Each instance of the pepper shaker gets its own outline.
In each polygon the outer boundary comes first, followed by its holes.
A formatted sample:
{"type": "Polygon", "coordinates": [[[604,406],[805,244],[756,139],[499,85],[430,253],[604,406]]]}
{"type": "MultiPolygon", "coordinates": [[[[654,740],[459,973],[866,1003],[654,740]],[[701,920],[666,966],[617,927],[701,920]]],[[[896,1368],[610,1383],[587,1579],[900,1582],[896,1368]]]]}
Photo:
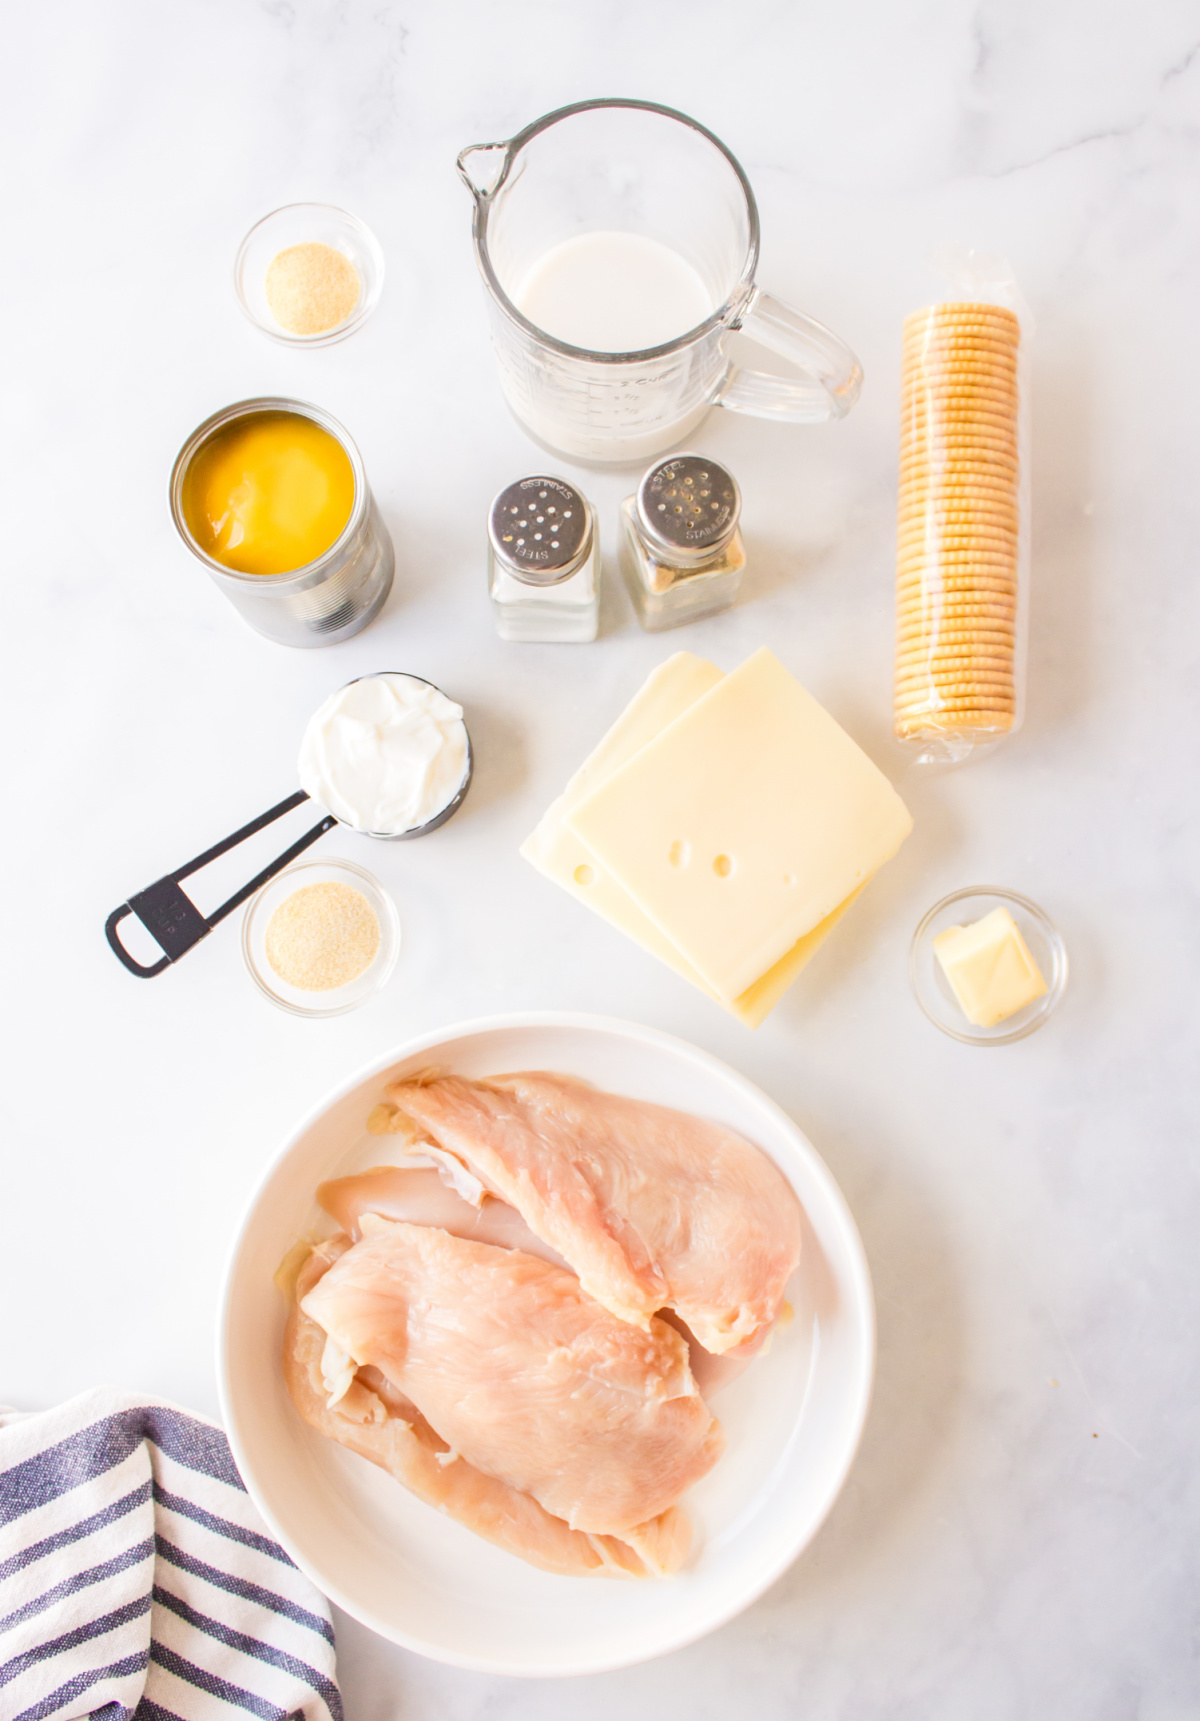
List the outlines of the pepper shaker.
{"type": "Polygon", "coordinates": [[[532,476],[510,484],[494,499],[489,518],[489,587],[497,631],[502,639],[523,642],[589,642],[597,637],[599,614],[600,551],[594,512],[582,494],[564,480],[546,476],[532,476]]]}
{"type": "Polygon", "coordinates": [[[648,632],[663,631],[726,609],[736,600],[746,559],[739,527],[741,494],[732,474],[715,460],[691,452],[659,461],[646,472],[635,494],[624,501],[621,508],[619,562],[641,626],[648,632]]]}

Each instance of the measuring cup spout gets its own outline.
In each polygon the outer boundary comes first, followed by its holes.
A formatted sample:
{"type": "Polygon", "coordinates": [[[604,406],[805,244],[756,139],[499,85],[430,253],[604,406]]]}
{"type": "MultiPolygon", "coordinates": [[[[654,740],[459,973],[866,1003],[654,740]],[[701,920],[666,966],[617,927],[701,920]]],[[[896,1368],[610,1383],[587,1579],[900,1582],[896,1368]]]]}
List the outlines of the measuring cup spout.
{"type": "Polygon", "coordinates": [[[479,205],[494,196],[506,179],[513,160],[513,140],[468,146],[462,150],[456,159],[458,173],[479,205]],[[467,164],[469,158],[480,155],[490,158],[490,170],[484,179],[484,183],[478,183],[467,164]]]}

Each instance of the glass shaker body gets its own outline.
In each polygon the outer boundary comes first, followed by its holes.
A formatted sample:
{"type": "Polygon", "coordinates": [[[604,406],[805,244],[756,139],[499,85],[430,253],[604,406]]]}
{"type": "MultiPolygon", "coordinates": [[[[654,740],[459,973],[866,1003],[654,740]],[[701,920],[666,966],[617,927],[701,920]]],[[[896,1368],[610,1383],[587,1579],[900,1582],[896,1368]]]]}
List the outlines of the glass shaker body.
{"type": "Polygon", "coordinates": [[[597,638],[599,617],[600,560],[599,537],[592,508],[583,495],[563,480],[535,475],[510,485],[495,498],[489,519],[489,590],[498,637],[511,642],[586,643],[597,638]]]}
{"type": "Polygon", "coordinates": [[[637,492],[621,504],[618,558],[640,625],[648,632],[664,631],[725,610],[736,601],[747,558],[738,524],[741,497],[732,475],[714,461],[689,453],[660,463],[648,470],[637,492]]]}

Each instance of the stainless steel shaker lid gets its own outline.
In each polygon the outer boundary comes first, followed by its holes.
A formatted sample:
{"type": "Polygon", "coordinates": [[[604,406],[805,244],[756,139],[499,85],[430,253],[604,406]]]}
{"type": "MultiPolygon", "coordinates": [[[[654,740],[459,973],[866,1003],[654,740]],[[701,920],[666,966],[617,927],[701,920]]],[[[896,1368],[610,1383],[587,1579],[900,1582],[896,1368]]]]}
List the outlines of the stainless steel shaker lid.
{"type": "Polygon", "coordinates": [[[718,552],[737,530],[741,504],[739,487],[727,469],[711,458],[685,452],[657,463],[646,472],[637,492],[637,514],[645,537],[671,561],[685,563],[705,559],[718,552]]]}
{"type": "Polygon", "coordinates": [[[489,536],[495,556],[517,577],[532,584],[553,584],[569,576],[585,558],[590,548],[592,535],[591,509],[585,498],[565,481],[547,476],[533,476],[511,483],[494,499],[489,518],[489,536]]]}

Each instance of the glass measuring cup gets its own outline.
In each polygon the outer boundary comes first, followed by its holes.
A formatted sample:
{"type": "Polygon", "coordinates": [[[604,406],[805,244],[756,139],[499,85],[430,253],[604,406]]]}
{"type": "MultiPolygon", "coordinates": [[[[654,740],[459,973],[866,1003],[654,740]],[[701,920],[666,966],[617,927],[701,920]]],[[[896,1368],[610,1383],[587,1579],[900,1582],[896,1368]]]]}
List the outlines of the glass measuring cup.
{"type": "MultiPolygon", "coordinates": [[[[176,870],[132,896],[108,915],[104,929],[111,948],[128,971],[141,978],[154,977],[176,962],[215,927],[339,822],[351,831],[357,828],[329,812],[285,851],[209,915],[204,916],[182,889],[182,882],[311,798],[302,788],[176,870]],[[142,964],[126,949],[117,932],[121,923],[131,915],[137,917],[164,953],[154,964],[142,964]]],[[[428,834],[444,825],[462,805],[473,776],[473,748],[464,722],[466,749],[462,776],[453,798],[422,823],[400,832],[360,832],[378,840],[402,841],[428,834]]],[[[397,674],[431,688],[435,685],[405,672],[376,672],[382,674],[397,674]]]]}
{"type": "Polygon", "coordinates": [[[863,373],[851,350],[824,326],[761,290],[754,281],[759,251],[759,217],[747,176],[730,151],[705,127],[676,110],[648,102],[614,99],[578,103],[549,113],[504,142],[468,146],[457,158],[458,171],[474,197],[474,251],[489,297],[492,336],[505,398],[523,427],[544,447],[588,463],[640,462],[686,438],[713,405],[781,422],[810,423],[843,417],[858,397],[863,373]],[[603,351],[571,344],[540,327],[520,308],[536,270],[556,248],[588,234],[633,235],[672,252],[700,282],[710,314],[663,343],[635,351],[603,351]],[[727,337],[738,330],[786,360],[796,374],[786,377],[736,367],[726,355],[727,337]]]}

